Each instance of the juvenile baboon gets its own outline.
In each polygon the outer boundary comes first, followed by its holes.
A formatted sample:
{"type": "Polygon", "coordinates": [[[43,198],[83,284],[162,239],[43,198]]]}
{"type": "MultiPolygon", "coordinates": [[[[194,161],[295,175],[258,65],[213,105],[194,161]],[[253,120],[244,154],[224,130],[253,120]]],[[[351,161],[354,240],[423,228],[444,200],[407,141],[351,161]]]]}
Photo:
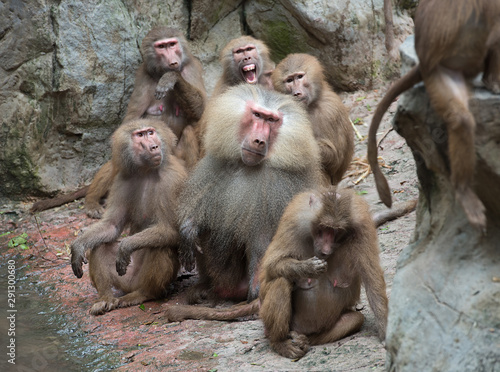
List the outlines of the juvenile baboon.
{"type": "Polygon", "coordinates": [[[187,176],[187,172],[182,164],[173,154],[176,138],[172,131],[160,120],[141,119],[125,122],[114,132],[112,139],[112,166],[117,172],[109,195],[107,207],[102,220],[92,225],[74,241],[71,247],[71,261],[74,274],[80,279],[83,274],[82,265],[88,256],[90,277],[99,294],[99,299],[92,307],[90,311],[94,316],[119,307],[129,306],[163,296],[170,283],[175,280],[179,267],[178,254],[180,239],[175,211],[177,207],[179,193],[187,176]],[[115,298],[112,292],[112,286],[128,294],[115,298]],[[121,233],[128,228],[129,232],[128,236],[120,239],[121,233]]]}
{"type": "Polygon", "coordinates": [[[206,153],[191,174],[181,196],[180,215],[181,232],[187,240],[197,245],[196,260],[200,276],[198,284],[189,290],[189,302],[199,302],[206,297],[215,298],[256,298],[258,294],[258,270],[259,262],[273,235],[286,205],[296,193],[320,183],[319,152],[305,110],[290,97],[251,84],[241,84],[216,97],[206,109],[205,114],[208,123],[206,135],[206,153]]]}
{"type": "Polygon", "coordinates": [[[316,140],[319,144],[325,184],[339,184],[352,159],[354,151],[354,134],[350,122],[348,109],[344,106],[340,98],[331,88],[325,79],[322,66],[315,57],[307,54],[290,54],[278,64],[272,74],[272,78],[275,89],[280,92],[291,95],[306,107],[316,140]]]}
{"type": "Polygon", "coordinates": [[[476,123],[468,108],[468,81],[483,70],[483,81],[488,89],[496,93],[500,93],[500,0],[420,0],[415,17],[415,47],[420,63],[392,86],[376,109],[369,132],[368,149],[368,159],[375,177],[378,192],[384,204],[390,207],[392,203],[389,186],[378,165],[377,156],[376,134],[383,115],[393,100],[399,95],[417,83],[423,80],[433,108],[446,124],[448,135],[448,153],[451,181],[455,189],[455,197],[461,204],[471,225],[482,230],[486,227],[485,207],[473,190],[473,181],[476,161],[475,146],[475,133],[476,123]]]}
{"type": "Polygon", "coordinates": [[[380,264],[376,229],[366,202],[351,190],[332,187],[321,192],[309,191],[297,195],[286,209],[277,231],[262,261],[260,301],[261,305],[259,314],[263,321],[272,348],[281,355],[291,358],[304,356],[310,346],[332,342],[359,330],[365,319],[354,307],[359,300],[361,283],[365,288],[370,305],[375,315],[378,334],[381,340],[385,339],[388,305],[383,271],[380,264]]]}

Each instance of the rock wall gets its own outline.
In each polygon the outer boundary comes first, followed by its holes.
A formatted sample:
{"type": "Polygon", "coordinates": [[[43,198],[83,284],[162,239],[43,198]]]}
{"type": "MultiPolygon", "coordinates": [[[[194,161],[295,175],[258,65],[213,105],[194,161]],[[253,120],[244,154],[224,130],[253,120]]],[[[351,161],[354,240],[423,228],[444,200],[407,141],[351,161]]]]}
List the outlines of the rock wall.
{"type": "MultiPolygon", "coordinates": [[[[407,141],[414,155],[421,189],[417,211],[417,221],[415,234],[410,245],[402,251],[398,263],[390,300],[389,319],[386,345],[388,350],[386,367],[390,371],[500,371],[500,197],[500,95],[494,95],[482,88],[474,88],[470,101],[470,108],[477,122],[476,152],[478,159],[475,180],[475,190],[487,209],[488,224],[486,236],[481,234],[470,226],[461,207],[454,199],[454,194],[448,175],[446,128],[431,108],[424,86],[420,84],[411,89],[400,98],[397,112],[394,119],[394,127],[407,141]]],[[[413,47],[413,38],[409,38],[402,48],[402,60],[412,65],[417,61],[413,47]]]]}
{"type": "MultiPolygon", "coordinates": [[[[200,58],[204,66],[206,87],[210,93],[220,73],[218,54],[228,41],[243,34],[251,34],[266,41],[271,48],[276,62],[291,52],[306,52],[318,56],[324,63],[331,83],[338,89],[350,90],[375,87],[381,80],[394,76],[396,64],[388,62],[384,47],[383,0],[331,1],[327,2],[278,0],[214,1],[210,0],[153,2],[142,0],[26,0],[22,1],[1,1],[0,6],[0,164],[0,196],[17,197],[49,195],[58,191],[69,191],[89,182],[97,170],[110,156],[108,137],[122,120],[132,90],[135,71],[141,61],[139,46],[144,35],[155,25],[169,25],[183,30],[191,41],[193,53],[200,58]]],[[[412,19],[403,14],[395,17],[395,34],[401,40],[412,31],[412,19]]]]}
{"type": "MultiPolygon", "coordinates": [[[[308,53],[316,56],[326,67],[325,71],[330,82],[335,88],[348,91],[364,88],[371,88],[381,80],[399,75],[397,64],[391,63],[386,58],[384,29],[383,0],[323,1],[295,0],[261,0],[248,3],[245,8],[247,16],[246,20],[249,28],[270,46],[273,59],[279,61],[292,52],[308,53]]],[[[413,24],[409,16],[400,16],[396,13],[393,19],[395,38],[403,41],[413,30],[413,24]]]]}

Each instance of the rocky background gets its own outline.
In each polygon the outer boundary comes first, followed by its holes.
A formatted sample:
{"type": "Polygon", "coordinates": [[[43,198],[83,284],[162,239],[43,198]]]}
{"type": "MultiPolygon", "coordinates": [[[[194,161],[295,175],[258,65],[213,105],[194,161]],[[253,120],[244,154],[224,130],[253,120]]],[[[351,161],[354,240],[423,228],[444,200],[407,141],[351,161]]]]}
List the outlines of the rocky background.
{"type": "MultiPolygon", "coordinates": [[[[153,2],[142,0],[35,0],[15,1],[3,0],[0,4],[0,170],[0,196],[20,199],[29,196],[41,197],[72,190],[89,183],[97,170],[110,156],[108,137],[122,121],[133,86],[135,71],[141,61],[139,46],[145,34],[155,25],[169,25],[183,30],[190,41],[192,51],[202,61],[205,71],[205,84],[210,94],[220,73],[218,58],[219,51],[230,40],[244,34],[250,34],[265,41],[272,51],[272,57],[276,63],[291,52],[305,52],[317,56],[325,65],[330,83],[340,92],[374,88],[399,74],[398,63],[389,61],[384,46],[383,0],[321,1],[291,0],[163,1],[153,2]]],[[[396,39],[402,41],[413,30],[413,23],[406,11],[397,8],[394,17],[396,39]]],[[[415,1],[399,1],[400,6],[413,8],[415,1]]]]}

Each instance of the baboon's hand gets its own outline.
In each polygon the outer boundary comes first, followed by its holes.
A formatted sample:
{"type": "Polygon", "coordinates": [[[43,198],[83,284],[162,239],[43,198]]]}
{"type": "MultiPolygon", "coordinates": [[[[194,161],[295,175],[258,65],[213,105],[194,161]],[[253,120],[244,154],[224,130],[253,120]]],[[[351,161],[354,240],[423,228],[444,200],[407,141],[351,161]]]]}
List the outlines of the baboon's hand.
{"type": "Polygon", "coordinates": [[[303,261],[306,266],[306,276],[309,277],[314,278],[326,272],[327,268],[327,263],[326,261],[315,256],[313,257],[303,261]]]}
{"type": "Polygon", "coordinates": [[[83,263],[87,263],[87,261],[85,255],[85,251],[84,247],[77,243],[73,243],[71,247],[71,263],[74,274],[77,278],[81,278],[83,275],[83,271],[82,267],[83,263]]]}
{"type": "Polygon", "coordinates": [[[116,264],[116,269],[117,273],[121,276],[125,275],[128,267],[131,261],[131,256],[130,251],[127,247],[126,242],[127,244],[127,239],[123,239],[120,243],[119,248],[117,253],[116,264]]]}
{"type": "Polygon", "coordinates": [[[98,206],[94,206],[86,207],[86,213],[88,217],[95,219],[101,219],[104,213],[104,207],[100,205],[96,205],[98,206]]]}
{"type": "Polygon", "coordinates": [[[168,91],[173,89],[175,84],[177,81],[177,72],[173,71],[169,71],[162,76],[158,82],[155,93],[155,97],[158,101],[159,100],[163,98],[167,95],[168,91]]]}
{"type": "Polygon", "coordinates": [[[130,256],[125,254],[118,253],[116,261],[116,270],[119,275],[122,276],[126,274],[127,268],[130,263],[130,256]]]}

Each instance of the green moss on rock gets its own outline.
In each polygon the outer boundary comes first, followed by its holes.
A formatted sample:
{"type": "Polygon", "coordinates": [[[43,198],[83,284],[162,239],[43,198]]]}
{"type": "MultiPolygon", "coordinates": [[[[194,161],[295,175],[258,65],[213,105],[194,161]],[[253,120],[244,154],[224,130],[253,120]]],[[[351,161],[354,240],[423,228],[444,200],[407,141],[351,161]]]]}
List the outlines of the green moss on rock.
{"type": "Polygon", "coordinates": [[[0,163],[0,195],[8,195],[9,197],[21,199],[27,195],[43,195],[40,191],[42,187],[39,176],[34,171],[35,167],[29,153],[28,153],[25,145],[20,145],[22,146],[13,152],[4,154],[4,157],[0,163]]]}
{"type": "Polygon", "coordinates": [[[271,51],[271,59],[275,61],[279,61],[286,57],[289,53],[299,53],[307,50],[303,47],[303,43],[297,38],[297,30],[292,28],[290,24],[285,21],[274,20],[272,21],[266,21],[262,23],[263,25],[262,35],[265,35],[264,40],[270,49],[271,51]]]}

